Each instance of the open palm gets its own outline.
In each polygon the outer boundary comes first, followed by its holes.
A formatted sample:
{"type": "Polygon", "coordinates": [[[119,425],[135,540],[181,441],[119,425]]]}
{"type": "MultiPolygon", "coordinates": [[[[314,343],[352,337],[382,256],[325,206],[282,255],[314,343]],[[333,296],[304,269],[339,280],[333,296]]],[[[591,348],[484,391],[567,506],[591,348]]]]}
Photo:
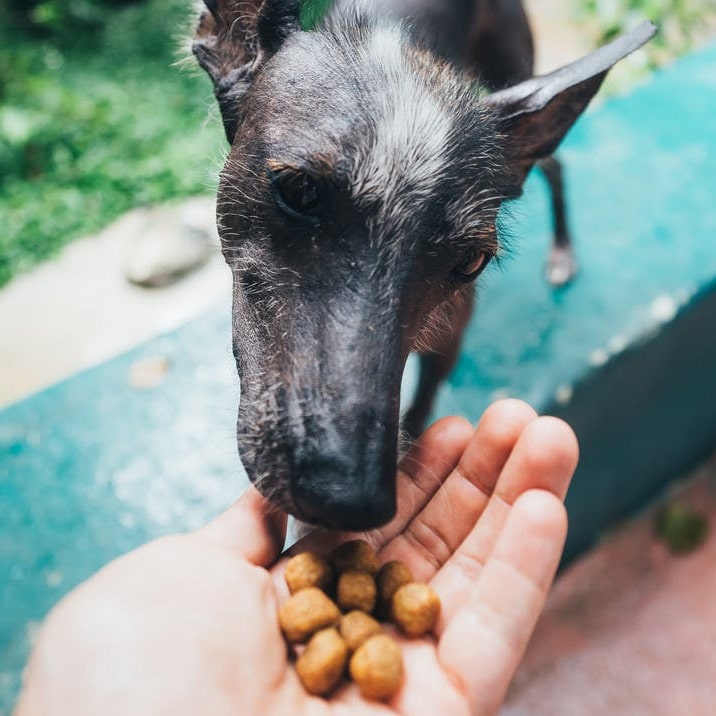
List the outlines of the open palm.
{"type": "MultiPolygon", "coordinates": [[[[434,637],[402,641],[406,678],[400,692],[387,704],[365,702],[354,685],[345,683],[327,700],[306,695],[288,659],[277,621],[277,606],[288,595],[282,576],[285,558],[280,555],[285,536],[286,518],[274,512],[252,488],[232,508],[197,533],[161,539],[114,562],[67,598],[49,618],[31,663],[27,685],[17,714],[173,714],[388,714],[493,714],[499,708],[541,611],[560,556],[566,532],[566,517],[562,501],[577,461],[577,445],[572,431],[560,420],[537,417],[530,407],[517,401],[502,401],[489,408],[475,430],[460,418],[447,418],[431,426],[402,461],[398,472],[399,513],[388,526],[358,536],[373,543],[381,563],[395,558],[405,562],[418,580],[430,582],[442,600],[442,612],[434,637]]],[[[311,549],[323,553],[354,535],[320,530],[300,541],[295,549],[311,549]]]]}

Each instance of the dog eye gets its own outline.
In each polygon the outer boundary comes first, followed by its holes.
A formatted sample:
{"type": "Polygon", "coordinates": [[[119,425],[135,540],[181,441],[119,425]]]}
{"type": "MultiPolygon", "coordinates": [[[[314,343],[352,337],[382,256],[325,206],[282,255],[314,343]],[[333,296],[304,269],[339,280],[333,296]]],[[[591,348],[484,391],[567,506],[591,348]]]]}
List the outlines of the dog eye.
{"type": "Polygon", "coordinates": [[[468,257],[466,261],[459,265],[453,270],[452,275],[457,281],[464,282],[469,282],[475,280],[487,266],[492,257],[491,255],[484,251],[480,251],[468,257]]]}
{"type": "Polygon", "coordinates": [[[270,172],[271,184],[275,201],[281,210],[292,218],[315,221],[321,203],[318,185],[308,174],[298,171],[285,169],[275,172],[270,172]]]}

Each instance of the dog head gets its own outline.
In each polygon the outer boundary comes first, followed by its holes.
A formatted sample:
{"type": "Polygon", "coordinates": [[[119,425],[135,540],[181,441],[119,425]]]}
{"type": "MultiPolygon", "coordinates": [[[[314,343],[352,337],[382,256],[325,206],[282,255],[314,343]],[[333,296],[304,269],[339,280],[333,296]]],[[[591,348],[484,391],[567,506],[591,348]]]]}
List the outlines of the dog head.
{"type": "Polygon", "coordinates": [[[242,459],[252,480],[275,504],[304,520],[344,529],[365,529],[385,523],[394,513],[401,373],[410,350],[427,347],[445,309],[468,290],[499,248],[495,222],[502,201],[519,195],[526,172],[538,158],[550,155],[599,87],[610,65],[647,39],[633,36],[561,71],[487,97],[473,83],[414,42],[407,26],[358,14],[334,13],[312,32],[300,30],[298,0],[207,0],[193,49],[200,64],[211,76],[231,149],[220,180],[218,222],[224,255],[233,273],[233,346],[242,388],[237,434],[242,459]]]}

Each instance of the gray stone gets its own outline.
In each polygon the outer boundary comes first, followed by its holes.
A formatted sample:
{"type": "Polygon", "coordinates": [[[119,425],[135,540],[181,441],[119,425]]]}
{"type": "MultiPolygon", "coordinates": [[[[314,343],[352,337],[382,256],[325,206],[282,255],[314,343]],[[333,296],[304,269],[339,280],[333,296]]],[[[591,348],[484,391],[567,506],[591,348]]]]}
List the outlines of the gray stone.
{"type": "Polygon", "coordinates": [[[204,264],[218,247],[218,237],[215,226],[215,215],[213,203],[206,199],[197,198],[175,206],[167,205],[137,210],[137,215],[140,220],[135,234],[131,239],[125,269],[126,279],[137,285],[154,288],[170,285],[204,264]]]}

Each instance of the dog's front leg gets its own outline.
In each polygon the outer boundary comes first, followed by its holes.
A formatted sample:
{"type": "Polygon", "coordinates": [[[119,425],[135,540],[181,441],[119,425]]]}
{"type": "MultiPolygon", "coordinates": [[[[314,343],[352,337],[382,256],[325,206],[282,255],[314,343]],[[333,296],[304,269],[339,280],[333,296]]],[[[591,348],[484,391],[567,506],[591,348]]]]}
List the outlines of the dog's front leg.
{"type": "Polygon", "coordinates": [[[549,281],[555,287],[563,286],[573,279],[577,271],[577,262],[568,226],[562,166],[560,161],[554,154],[539,161],[537,165],[544,175],[546,179],[551,193],[554,230],[554,238],[547,263],[546,274],[549,281]]]}

